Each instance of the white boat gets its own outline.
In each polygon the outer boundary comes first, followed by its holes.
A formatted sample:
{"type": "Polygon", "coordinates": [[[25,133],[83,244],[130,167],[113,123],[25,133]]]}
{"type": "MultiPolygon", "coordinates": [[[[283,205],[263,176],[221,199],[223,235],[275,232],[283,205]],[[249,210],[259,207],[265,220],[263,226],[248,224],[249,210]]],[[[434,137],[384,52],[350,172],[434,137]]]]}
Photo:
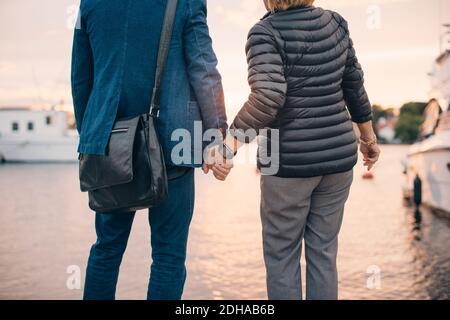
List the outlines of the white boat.
{"type": "Polygon", "coordinates": [[[77,155],[78,135],[75,130],[68,129],[68,113],[63,111],[45,110],[34,110],[27,108],[0,108],[0,161],[15,162],[73,162],[77,161],[77,155]]]}
{"type": "Polygon", "coordinates": [[[424,204],[432,208],[448,213],[450,213],[450,50],[448,50],[438,57],[432,75],[432,82],[431,99],[425,110],[425,119],[420,130],[420,141],[411,146],[407,155],[406,170],[407,177],[406,198],[408,196],[418,204],[424,204]]]}

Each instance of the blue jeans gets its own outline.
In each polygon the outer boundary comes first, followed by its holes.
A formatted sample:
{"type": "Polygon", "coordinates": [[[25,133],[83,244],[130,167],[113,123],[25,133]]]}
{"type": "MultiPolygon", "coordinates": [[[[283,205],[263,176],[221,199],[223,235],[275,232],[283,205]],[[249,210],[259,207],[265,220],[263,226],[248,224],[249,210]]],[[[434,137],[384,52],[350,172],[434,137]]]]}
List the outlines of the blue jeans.
{"type": "MultiPolygon", "coordinates": [[[[169,180],[169,195],[160,205],[149,210],[149,223],[151,228],[152,262],[150,279],[148,287],[147,300],[179,300],[182,296],[186,275],[185,261],[189,228],[193,213],[195,193],[194,182],[194,169],[188,169],[184,175],[173,180],[169,180]]],[[[84,300],[110,300],[114,299],[121,261],[126,248],[135,213],[112,214],[96,213],[95,226],[98,239],[91,249],[87,267],[84,294],[84,300]]]]}

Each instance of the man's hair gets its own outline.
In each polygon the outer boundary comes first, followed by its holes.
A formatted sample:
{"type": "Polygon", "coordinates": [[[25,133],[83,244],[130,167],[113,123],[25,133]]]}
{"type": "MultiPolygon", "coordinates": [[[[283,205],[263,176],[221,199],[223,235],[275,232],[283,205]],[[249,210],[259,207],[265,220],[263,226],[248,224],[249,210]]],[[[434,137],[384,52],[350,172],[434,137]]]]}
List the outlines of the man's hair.
{"type": "Polygon", "coordinates": [[[267,5],[270,11],[271,10],[284,10],[288,9],[292,7],[301,6],[311,6],[314,2],[314,0],[267,0],[267,5]]]}

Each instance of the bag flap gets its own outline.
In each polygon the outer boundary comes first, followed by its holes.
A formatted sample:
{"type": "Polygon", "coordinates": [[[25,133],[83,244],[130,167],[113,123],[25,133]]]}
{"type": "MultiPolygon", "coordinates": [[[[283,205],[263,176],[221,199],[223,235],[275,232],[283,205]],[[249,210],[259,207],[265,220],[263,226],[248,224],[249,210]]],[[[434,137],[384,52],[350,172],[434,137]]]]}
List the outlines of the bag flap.
{"type": "Polygon", "coordinates": [[[111,133],[109,142],[105,156],[93,155],[84,154],[80,155],[79,171],[80,179],[80,187],[83,192],[110,187],[131,182],[133,179],[133,150],[136,133],[140,118],[140,116],[134,118],[116,121],[113,129],[111,133]]]}

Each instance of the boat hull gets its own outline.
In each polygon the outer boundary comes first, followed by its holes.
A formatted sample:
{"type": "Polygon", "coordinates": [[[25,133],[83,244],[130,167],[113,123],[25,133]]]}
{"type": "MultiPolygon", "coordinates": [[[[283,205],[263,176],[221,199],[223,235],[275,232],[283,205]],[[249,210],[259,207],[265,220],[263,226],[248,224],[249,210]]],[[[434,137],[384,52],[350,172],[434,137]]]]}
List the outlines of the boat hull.
{"type": "Polygon", "coordinates": [[[412,146],[408,155],[407,178],[408,189],[412,191],[414,184],[414,179],[419,176],[421,184],[421,194],[422,202],[430,207],[450,213],[450,131],[446,131],[438,134],[430,138],[425,141],[412,146]]]}
{"type": "Polygon", "coordinates": [[[77,149],[78,139],[74,137],[66,137],[68,138],[52,139],[35,141],[31,140],[0,140],[0,159],[7,162],[23,162],[27,163],[42,162],[77,162],[77,149]]]}

